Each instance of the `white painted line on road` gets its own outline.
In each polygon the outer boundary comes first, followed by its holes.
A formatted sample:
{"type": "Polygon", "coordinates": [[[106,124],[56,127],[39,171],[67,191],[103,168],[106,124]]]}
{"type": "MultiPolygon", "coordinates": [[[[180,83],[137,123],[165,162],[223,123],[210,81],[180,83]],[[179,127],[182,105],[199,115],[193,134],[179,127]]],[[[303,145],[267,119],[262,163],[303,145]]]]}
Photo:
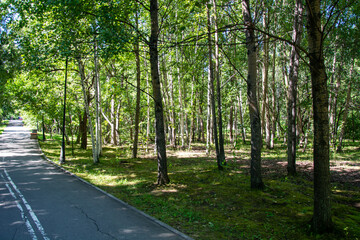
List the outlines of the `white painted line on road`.
{"type": "Polygon", "coordinates": [[[4,172],[8,179],[8,180],[17,193],[27,209],[37,228],[40,232],[41,233],[44,240],[50,240],[46,235],[46,234],[40,222],[37,217],[33,211],[31,207],[24,197],[15,184],[12,180],[5,168],[4,171],[4,172]]]}
{"type": "Polygon", "coordinates": [[[22,218],[25,223],[29,233],[30,233],[32,240],[37,240],[37,238],[34,230],[30,222],[25,214],[23,209],[22,207],[17,200],[17,198],[13,191],[12,191],[10,186],[6,183],[6,187],[7,187],[11,195],[12,195],[15,200],[17,206],[20,211],[21,215],[22,218]]]}

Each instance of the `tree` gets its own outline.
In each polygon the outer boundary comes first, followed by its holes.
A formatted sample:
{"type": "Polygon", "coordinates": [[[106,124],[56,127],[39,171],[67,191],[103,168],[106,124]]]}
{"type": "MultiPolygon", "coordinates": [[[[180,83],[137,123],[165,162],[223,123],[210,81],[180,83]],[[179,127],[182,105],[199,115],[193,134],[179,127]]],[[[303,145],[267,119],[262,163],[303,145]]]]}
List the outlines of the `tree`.
{"type": "Polygon", "coordinates": [[[297,107],[297,86],[299,70],[299,65],[300,57],[298,51],[295,47],[300,45],[303,24],[302,21],[303,6],[301,0],[296,0],[294,10],[294,14],[293,33],[292,40],[295,45],[291,46],[290,64],[288,88],[288,105],[287,109],[288,113],[288,127],[287,134],[288,138],[287,145],[287,153],[288,161],[287,170],[289,175],[296,175],[296,159],[297,137],[296,131],[297,107]]]}
{"type": "Polygon", "coordinates": [[[308,35],[310,69],[311,77],[313,102],[314,134],[314,150],[313,154],[314,158],[314,210],[312,224],[313,230],[318,233],[328,232],[332,229],[331,208],[330,170],[329,161],[329,130],[328,107],[328,99],[327,78],[323,52],[324,50],[323,41],[325,37],[321,22],[320,0],[306,0],[307,20],[306,28],[308,35]]]}
{"type": "Polygon", "coordinates": [[[156,140],[156,145],[158,165],[158,171],[157,184],[162,185],[166,184],[170,182],[167,171],[166,144],[163,111],[162,96],[161,91],[159,71],[158,64],[159,64],[158,57],[158,37],[159,33],[158,16],[158,4],[157,0],[150,0],[150,9],[151,27],[151,31],[150,40],[148,44],[149,46],[150,59],[151,71],[153,94],[155,109],[156,140]]]}
{"type": "MultiPolygon", "coordinates": [[[[136,97],[135,118],[135,127],[134,131],[133,150],[133,158],[137,158],[138,142],[139,131],[140,111],[140,87],[141,79],[140,58],[139,41],[137,38],[136,41],[134,45],[134,52],[136,60],[136,97]]],[[[136,24],[138,28],[138,13],[136,13],[136,24]]]]}
{"type": "Polygon", "coordinates": [[[256,45],[255,26],[251,15],[251,11],[250,4],[249,0],[242,0],[242,10],[244,19],[246,40],[246,44],[248,59],[247,91],[249,106],[250,117],[251,131],[251,162],[250,166],[251,182],[251,188],[256,189],[264,189],[264,184],[262,180],[261,169],[261,151],[262,145],[261,126],[257,95],[257,60],[256,45]]]}

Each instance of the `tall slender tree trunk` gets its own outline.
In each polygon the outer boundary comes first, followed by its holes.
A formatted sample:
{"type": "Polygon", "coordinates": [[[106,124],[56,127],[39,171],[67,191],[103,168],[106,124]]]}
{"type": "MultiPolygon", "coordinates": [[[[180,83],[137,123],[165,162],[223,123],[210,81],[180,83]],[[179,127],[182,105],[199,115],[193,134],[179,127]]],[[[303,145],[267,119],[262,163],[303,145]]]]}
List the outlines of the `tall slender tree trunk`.
{"type": "MultiPolygon", "coordinates": [[[[139,126],[140,118],[140,86],[141,76],[140,61],[140,57],[139,42],[137,39],[134,48],[134,50],[136,62],[136,88],[137,86],[136,95],[136,100],[135,119],[133,147],[133,152],[132,157],[135,158],[137,157],[138,147],[139,126]]],[[[136,23],[138,27],[138,15],[136,15],[136,23]]]]}
{"type": "MultiPolygon", "coordinates": [[[[329,90],[329,104],[328,108],[329,116],[330,136],[330,141],[334,140],[334,131],[335,121],[336,99],[336,95],[337,91],[336,84],[334,84],[335,79],[337,74],[336,75],[337,69],[337,44],[335,43],[334,55],[333,59],[331,75],[330,79],[329,90]]],[[[336,41],[338,40],[338,36],[336,36],[336,41]]]]}
{"type": "MultiPolygon", "coordinates": [[[[263,136],[265,133],[265,140],[267,149],[271,149],[270,142],[271,127],[270,126],[269,100],[268,93],[269,89],[268,85],[269,65],[269,39],[268,37],[265,33],[263,37],[264,39],[263,45],[264,45],[263,49],[264,55],[262,73],[263,82],[262,103],[262,115],[261,113],[262,122],[263,136]]],[[[268,15],[267,11],[263,11],[263,28],[267,30],[268,28],[268,15]]],[[[264,6],[265,8],[265,3],[264,6]]]]}
{"type": "MultiPolygon", "coordinates": [[[[273,53],[272,80],[271,88],[272,90],[272,115],[271,131],[270,148],[273,149],[275,144],[274,144],[276,128],[277,116],[277,101],[276,94],[277,96],[276,89],[276,42],[274,42],[273,47],[273,53]]],[[[277,22],[276,20],[275,23],[277,22]]]]}
{"type": "MultiPolygon", "coordinates": [[[[288,105],[287,109],[288,113],[288,128],[287,132],[288,138],[287,150],[288,162],[287,169],[288,175],[296,175],[296,160],[297,138],[296,128],[297,108],[297,87],[299,67],[299,62],[300,58],[295,46],[292,46],[290,58],[290,68],[288,86],[288,105]]],[[[296,4],[295,6],[294,13],[293,34],[292,39],[296,46],[300,45],[301,40],[302,28],[303,27],[302,18],[303,9],[302,0],[296,0],[296,4]]]]}
{"type": "Polygon", "coordinates": [[[191,84],[191,105],[190,110],[191,108],[191,113],[190,122],[191,120],[190,127],[190,135],[189,139],[188,150],[191,150],[191,145],[194,139],[194,129],[195,115],[196,101],[194,88],[195,76],[193,76],[193,80],[191,84]]]}
{"type": "Polygon", "coordinates": [[[229,117],[229,138],[231,143],[235,142],[234,141],[233,131],[234,123],[234,119],[233,114],[234,116],[234,110],[233,103],[231,103],[229,117]]]}
{"type": "Polygon", "coordinates": [[[246,134],[243,118],[243,109],[242,104],[243,106],[242,97],[242,89],[240,86],[239,91],[238,99],[239,111],[240,123],[241,127],[240,129],[243,143],[246,144],[246,134]]]}
{"type": "Polygon", "coordinates": [[[94,162],[97,163],[99,162],[100,154],[101,156],[102,146],[101,125],[101,92],[99,74],[97,46],[97,41],[95,36],[94,38],[94,64],[95,68],[94,72],[95,76],[95,107],[96,111],[95,124],[95,128],[96,134],[95,132],[96,140],[96,159],[94,159],[94,162]]]}
{"type": "Polygon", "coordinates": [[[115,106],[115,102],[114,95],[111,99],[111,108],[110,106],[111,114],[110,112],[111,120],[111,125],[110,123],[111,129],[111,145],[112,143],[115,147],[117,144],[117,138],[116,119],[115,106]]]}
{"type": "Polygon", "coordinates": [[[212,49],[211,28],[211,22],[210,11],[208,7],[207,7],[208,27],[207,25],[208,31],[208,46],[209,68],[208,74],[209,85],[208,83],[210,94],[210,105],[212,114],[213,136],[215,147],[217,162],[218,169],[223,169],[221,160],[220,156],[219,145],[217,129],[216,111],[215,106],[215,99],[214,78],[214,74],[212,54],[212,49]]]}
{"type": "Polygon", "coordinates": [[[146,77],[147,95],[147,119],[146,136],[146,152],[150,151],[149,150],[149,146],[150,128],[150,92],[149,79],[149,75],[147,69],[146,51],[144,49],[144,56],[145,54],[144,61],[144,67],[146,70],[146,77]]]}
{"type": "MultiPolygon", "coordinates": [[[[98,163],[98,156],[96,152],[96,147],[94,131],[93,127],[92,120],[90,113],[89,105],[89,101],[85,84],[85,75],[84,66],[80,58],[78,58],[78,64],[80,76],[81,83],[84,101],[85,103],[86,118],[88,119],[89,123],[90,132],[92,144],[92,148],[93,160],[94,163],[98,163]]],[[[83,118],[84,120],[85,118],[85,117],[83,118]]]]}
{"type": "Polygon", "coordinates": [[[219,148],[218,165],[219,169],[222,169],[221,165],[226,165],[225,159],[224,142],[223,130],[222,111],[221,95],[220,70],[220,65],[219,58],[220,60],[219,49],[219,42],[217,18],[217,7],[216,0],[212,0],[213,4],[214,11],[214,15],[215,37],[215,71],[217,95],[217,105],[219,136],[219,148]]]}
{"type": "MultiPolygon", "coordinates": [[[[343,151],[342,150],[342,146],[343,138],[345,133],[345,129],[347,122],[349,108],[351,99],[352,83],[352,77],[354,65],[354,63],[351,67],[349,77],[349,85],[347,90],[347,94],[345,106],[343,117],[342,125],[339,137],[339,140],[336,151],[339,152],[343,151]]],[[[354,62],[353,59],[352,62],[354,62]]]]}
{"type": "MultiPolygon", "coordinates": [[[[184,110],[182,84],[180,73],[180,68],[178,64],[177,69],[178,87],[179,94],[179,98],[180,116],[180,134],[181,144],[181,148],[184,148],[185,146],[185,134],[184,115],[184,110]]],[[[181,62],[179,57],[178,48],[176,48],[176,60],[178,63],[181,62]]]]}
{"type": "MultiPolygon", "coordinates": [[[[166,81],[166,85],[168,86],[169,90],[164,92],[168,92],[168,99],[169,99],[168,103],[170,104],[169,111],[170,124],[169,125],[169,138],[171,146],[175,148],[176,146],[176,116],[174,102],[174,84],[173,75],[171,74],[168,75],[168,71],[166,69],[166,61],[165,54],[162,62],[164,74],[164,84],[166,81]],[[167,83],[167,78],[169,78],[170,83],[168,84],[167,83]]],[[[171,62],[171,55],[169,55],[169,62],[171,62]]]]}
{"type": "Polygon", "coordinates": [[[158,18],[158,0],[150,0],[150,7],[151,29],[151,33],[149,45],[151,72],[153,90],[153,94],[155,106],[156,137],[156,145],[158,165],[158,170],[157,185],[163,185],[169,183],[170,181],[167,170],[166,143],[164,124],[163,109],[161,92],[159,72],[158,65],[159,62],[158,57],[158,37],[159,33],[158,18]]]}
{"type": "Polygon", "coordinates": [[[257,42],[254,31],[255,27],[252,18],[250,8],[250,0],[242,0],[242,10],[244,18],[245,26],[246,43],[248,60],[247,92],[248,97],[250,117],[251,131],[251,162],[250,166],[251,182],[251,189],[264,189],[264,184],[262,180],[261,165],[261,150],[262,146],[261,127],[260,115],[259,111],[257,95],[257,48],[256,44],[257,42]]]}
{"type": "Polygon", "coordinates": [[[310,67],[312,86],[313,107],[314,127],[314,210],[312,224],[314,232],[319,233],[327,232],[332,230],[331,209],[330,169],[329,162],[329,129],[328,106],[328,95],[326,69],[324,63],[323,48],[324,32],[322,32],[320,5],[321,0],[309,0],[306,2],[307,16],[307,27],[309,49],[310,67]]]}

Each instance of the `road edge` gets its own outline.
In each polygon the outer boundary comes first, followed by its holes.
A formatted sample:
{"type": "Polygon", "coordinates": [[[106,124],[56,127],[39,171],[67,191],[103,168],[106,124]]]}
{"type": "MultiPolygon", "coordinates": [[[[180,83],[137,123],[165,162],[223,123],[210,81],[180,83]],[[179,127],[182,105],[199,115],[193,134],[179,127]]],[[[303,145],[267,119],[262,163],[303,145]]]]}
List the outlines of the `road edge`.
{"type": "Polygon", "coordinates": [[[54,166],[61,170],[62,171],[74,177],[80,181],[92,187],[111,198],[116,201],[123,204],[130,209],[143,216],[156,223],[162,227],[187,240],[194,240],[194,239],[190,237],[176,229],[165,223],[149,215],[144,212],[125,202],[120,199],[96,186],[73,173],[67,170],[50,159],[44,154],[41,148],[38,140],[35,140],[38,147],[38,149],[42,157],[54,166]]]}

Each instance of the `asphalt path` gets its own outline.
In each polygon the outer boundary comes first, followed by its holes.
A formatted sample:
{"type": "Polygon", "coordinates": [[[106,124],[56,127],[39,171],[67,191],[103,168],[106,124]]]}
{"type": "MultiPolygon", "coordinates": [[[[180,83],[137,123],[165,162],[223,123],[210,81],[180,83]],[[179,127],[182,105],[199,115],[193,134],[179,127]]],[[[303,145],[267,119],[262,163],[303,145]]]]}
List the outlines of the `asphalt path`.
{"type": "Polygon", "coordinates": [[[13,239],[17,240],[54,239],[86,240],[125,239],[160,239],[173,240],[190,238],[165,224],[145,214],[110,195],[109,195],[69,174],[44,159],[36,141],[30,138],[30,131],[23,126],[21,121],[13,119],[0,137],[0,240],[8,240],[13,239]]]}

